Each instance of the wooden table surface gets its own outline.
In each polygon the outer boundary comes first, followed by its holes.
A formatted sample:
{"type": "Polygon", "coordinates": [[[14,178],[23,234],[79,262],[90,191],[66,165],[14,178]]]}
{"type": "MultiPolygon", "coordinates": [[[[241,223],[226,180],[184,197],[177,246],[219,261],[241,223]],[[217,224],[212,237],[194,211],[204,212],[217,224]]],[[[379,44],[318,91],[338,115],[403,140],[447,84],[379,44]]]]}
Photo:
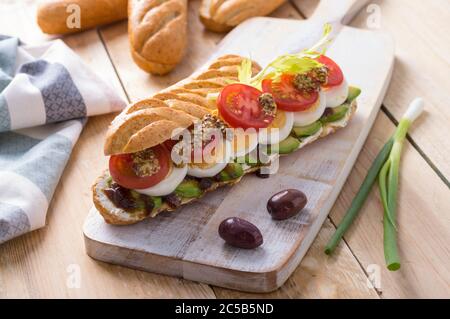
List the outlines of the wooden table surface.
{"type": "MultiPolygon", "coordinates": [[[[102,155],[104,133],[114,114],[91,118],[78,141],[51,203],[47,218],[48,226],[0,245],[0,298],[41,298],[57,297],[66,298],[138,297],[155,298],[234,298],[251,297],[292,298],[450,298],[450,81],[448,75],[450,68],[450,36],[448,32],[450,16],[450,2],[446,0],[374,0],[371,6],[360,12],[350,25],[361,28],[373,27],[374,19],[380,29],[391,33],[396,42],[396,63],[392,82],[374,126],[340,195],[322,229],[299,267],[282,288],[272,293],[263,295],[238,292],[165,276],[138,271],[94,261],[85,254],[82,231],[82,224],[92,204],[90,186],[95,177],[107,166],[107,159],[102,155]],[[373,190],[360,215],[333,256],[328,258],[323,252],[324,246],[348,207],[377,152],[393,131],[396,124],[411,100],[417,96],[425,97],[427,113],[417,121],[410,133],[404,149],[401,170],[399,205],[399,244],[403,267],[397,272],[389,272],[384,268],[382,210],[377,187],[373,190]],[[380,286],[372,289],[366,282],[378,274],[380,286]],[[80,278],[80,286],[73,285],[74,279],[80,278]]],[[[129,53],[126,21],[63,38],[83,59],[129,101],[140,99],[187,76],[205,61],[224,35],[205,31],[197,16],[200,0],[190,0],[189,33],[190,44],[186,58],[173,73],[165,77],[153,77],[140,70],[132,61],[129,53]]],[[[0,4],[0,33],[18,36],[26,43],[37,43],[48,38],[41,33],[35,23],[35,5],[33,0],[2,0],[0,4]]],[[[313,13],[318,0],[292,0],[274,12],[272,16],[294,19],[305,19],[313,13]]]]}

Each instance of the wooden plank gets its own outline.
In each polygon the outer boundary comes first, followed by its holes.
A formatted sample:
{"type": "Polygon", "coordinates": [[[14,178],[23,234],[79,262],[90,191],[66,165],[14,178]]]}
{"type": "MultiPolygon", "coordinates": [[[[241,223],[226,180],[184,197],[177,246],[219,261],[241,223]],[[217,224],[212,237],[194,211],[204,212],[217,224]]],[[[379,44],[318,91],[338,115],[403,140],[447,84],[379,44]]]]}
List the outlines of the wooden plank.
{"type": "MultiPolygon", "coordinates": [[[[446,0],[423,1],[419,0],[408,0],[386,1],[377,0],[372,1],[372,5],[377,5],[380,11],[380,30],[391,33],[395,40],[397,61],[390,89],[384,102],[387,109],[397,120],[401,118],[411,100],[418,96],[425,97],[427,112],[410,131],[410,135],[417,145],[436,167],[448,182],[450,178],[450,141],[447,137],[450,133],[450,111],[449,104],[450,80],[446,71],[450,66],[450,60],[448,54],[450,50],[450,36],[447,31],[450,8],[450,2],[446,0]]],[[[313,13],[318,0],[292,0],[305,16],[310,17],[313,13]]],[[[351,26],[362,28],[368,28],[367,21],[372,12],[362,10],[351,26]]]]}
{"type": "MultiPolygon", "coordinates": [[[[345,237],[346,242],[350,247],[352,252],[358,259],[365,271],[373,275],[372,271],[379,267],[381,285],[378,290],[382,298],[447,298],[450,294],[450,250],[447,245],[450,240],[450,191],[435,175],[427,164],[410,144],[406,142],[401,169],[399,212],[399,244],[403,267],[397,272],[390,272],[384,267],[382,217],[382,209],[377,189],[373,190],[364,206],[360,215],[345,237]]],[[[233,291],[215,288],[216,295],[220,298],[255,297],[275,298],[320,296],[357,298],[364,289],[362,279],[351,265],[345,267],[347,246],[343,241],[332,257],[328,257],[322,252],[334,229],[326,222],[307,255],[294,274],[280,290],[269,294],[239,294],[233,291]],[[335,273],[333,262],[342,263],[338,269],[348,269],[345,281],[347,286],[351,278],[357,278],[351,282],[355,285],[343,288],[339,281],[341,276],[335,273]],[[317,267],[311,267],[309,259],[315,260],[317,267]],[[336,292],[332,287],[342,288],[336,292]]],[[[394,128],[386,115],[380,113],[354,168],[330,214],[333,224],[338,224],[358,189],[364,176],[377,153],[394,128]]]]}
{"type": "MultiPolygon", "coordinates": [[[[104,135],[113,115],[106,115],[91,118],[74,149],[73,153],[58,186],[48,212],[47,227],[6,243],[0,246],[0,298],[23,297],[43,298],[52,297],[116,297],[127,298],[132,296],[155,298],[170,297],[175,298],[186,297],[213,298],[214,294],[208,286],[104,264],[93,261],[85,254],[81,229],[87,210],[92,204],[90,186],[95,178],[107,166],[107,160],[102,154],[104,135]],[[70,288],[71,274],[76,276],[76,269],[80,270],[81,288],[70,288]]],[[[3,33],[19,36],[28,43],[37,43],[48,38],[40,33],[34,21],[34,3],[30,1],[19,2],[11,1],[3,1],[0,6],[0,28],[3,33]]],[[[94,30],[63,38],[65,42],[76,52],[102,77],[114,86],[119,92],[123,92],[116,75],[96,30],[94,30]]]]}
{"type": "MultiPolygon", "coordinates": [[[[402,164],[402,175],[400,195],[399,243],[404,267],[397,273],[388,272],[384,267],[382,240],[381,207],[377,192],[373,192],[359,219],[346,237],[347,241],[355,255],[365,268],[370,264],[379,264],[382,270],[382,296],[387,298],[404,297],[415,298],[438,297],[449,297],[450,274],[446,265],[450,264],[449,242],[449,189],[408,142],[402,164]]],[[[431,5],[418,1],[375,1],[381,8],[382,29],[392,32],[397,42],[397,62],[391,86],[385,101],[388,111],[393,113],[397,119],[402,115],[410,100],[421,94],[427,102],[427,114],[414,125],[411,135],[413,139],[431,160],[447,176],[446,160],[442,161],[440,157],[447,156],[450,149],[444,132],[449,129],[448,111],[442,98],[449,91],[447,78],[443,81],[438,77],[425,79],[417,67],[426,63],[428,68],[441,74],[442,65],[449,65],[441,55],[448,50],[448,41],[437,41],[437,37],[444,38],[449,36],[443,34],[446,21],[443,17],[449,2],[436,1],[431,5]],[[422,41],[433,44],[433,63],[423,52],[422,41]],[[431,90],[432,87],[443,87],[443,90],[431,90]],[[421,40],[412,40],[411,36],[417,37],[421,40]],[[433,19],[422,19],[433,15],[433,19]],[[427,92],[422,85],[430,89],[427,92]],[[434,147],[441,148],[437,152],[434,147]]],[[[341,219],[377,151],[393,130],[393,124],[381,113],[372,133],[330,216],[335,224],[341,219]]],[[[318,2],[314,0],[295,1],[297,5],[306,16],[311,16],[318,2]]],[[[364,28],[368,14],[362,11],[358,18],[352,23],[356,26],[364,28]]]]}
{"type": "MultiPolygon", "coordinates": [[[[400,174],[400,185],[398,209],[399,241],[400,256],[402,261],[402,268],[396,272],[390,272],[384,267],[383,243],[382,208],[377,188],[373,190],[366,204],[362,209],[361,215],[356,221],[345,238],[352,251],[365,269],[372,264],[379,265],[381,269],[381,290],[383,298],[448,298],[450,294],[450,250],[449,246],[450,236],[450,190],[436,175],[410,143],[405,143],[400,174]]],[[[365,174],[377,153],[384,143],[394,131],[394,124],[381,112],[377,121],[341,194],[330,215],[332,221],[336,224],[340,221],[359,187],[365,174]]]]}
{"type": "Polygon", "coordinates": [[[345,245],[340,246],[337,255],[330,258],[323,253],[323,247],[336,228],[327,220],[307,253],[299,266],[285,284],[279,289],[271,293],[264,294],[244,293],[232,290],[215,287],[214,290],[218,298],[343,298],[379,298],[377,292],[368,286],[366,273],[361,269],[359,264],[355,263],[355,259],[348,247],[345,245]]]}

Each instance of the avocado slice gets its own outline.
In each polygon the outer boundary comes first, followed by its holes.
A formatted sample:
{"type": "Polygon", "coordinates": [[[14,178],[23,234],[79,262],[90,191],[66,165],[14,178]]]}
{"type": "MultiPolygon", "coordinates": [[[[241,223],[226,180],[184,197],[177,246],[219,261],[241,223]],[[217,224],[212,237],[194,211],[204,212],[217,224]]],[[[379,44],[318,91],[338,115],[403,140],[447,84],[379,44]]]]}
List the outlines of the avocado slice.
{"type": "Polygon", "coordinates": [[[278,150],[279,154],[288,154],[296,150],[300,145],[300,141],[296,138],[292,136],[289,136],[278,144],[278,150]]]}
{"type": "Polygon", "coordinates": [[[152,197],[154,205],[154,208],[157,209],[161,207],[162,203],[162,198],[158,196],[159,197],[153,196],[152,197]]]}
{"type": "Polygon", "coordinates": [[[295,127],[294,126],[293,131],[296,137],[300,138],[301,137],[305,137],[310,136],[315,134],[321,129],[322,125],[323,124],[319,121],[317,121],[309,125],[300,127],[295,127]]]}
{"type": "Polygon", "coordinates": [[[246,164],[252,167],[260,164],[257,158],[258,157],[256,154],[256,159],[254,155],[253,157],[252,154],[254,152],[251,152],[241,157],[239,157],[235,159],[235,163],[244,164],[246,164]]]}
{"type": "Polygon", "coordinates": [[[323,123],[328,123],[338,121],[345,117],[349,109],[349,104],[344,104],[335,108],[331,108],[331,112],[326,115],[322,116],[320,120],[323,123]]]}
{"type": "Polygon", "coordinates": [[[223,182],[225,181],[229,181],[241,177],[244,173],[244,171],[241,164],[237,163],[229,163],[218,175],[218,179],[223,182]]]}
{"type": "Polygon", "coordinates": [[[354,101],[361,93],[361,89],[358,89],[360,88],[350,86],[349,89],[349,91],[347,99],[347,103],[350,103],[354,101]]]}
{"type": "Polygon", "coordinates": [[[186,198],[195,198],[201,196],[202,192],[200,188],[197,180],[190,180],[192,179],[187,180],[185,179],[184,181],[179,184],[175,190],[175,193],[180,196],[186,198]]]}

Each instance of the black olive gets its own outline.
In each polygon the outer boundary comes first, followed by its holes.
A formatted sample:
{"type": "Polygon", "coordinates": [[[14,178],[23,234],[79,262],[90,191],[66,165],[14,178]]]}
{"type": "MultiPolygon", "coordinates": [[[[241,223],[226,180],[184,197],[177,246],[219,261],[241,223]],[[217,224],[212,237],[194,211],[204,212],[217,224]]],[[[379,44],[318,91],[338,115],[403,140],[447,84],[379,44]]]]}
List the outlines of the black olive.
{"type": "Polygon", "coordinates": [[[175,193],[171,193],[171,194],[162,197],[162,199],[172,208],[176,208],[180,206],[181,204],[181,199],[175,193]]]}
{"type": "Polygon", "coordinates": [[[201,178],[199,181],[199,186],[201,190],[206,190],[212,187],[214,180],[211,178],[201,178]]]}
{"type": "Polygon", "coordinates": [[[119,185],[115,183],[113,183],[110,187],[104,190],[105,193],[110,200],[118,207],[127,210],[127,209],[131,210],[137,208],[137,204],[135,199],[131,196],[131,193],[129,189],[124,188],[119,185]]]}
{"type": "Polygon", "coordinates": [[[240,248],[248,249],[252,249],[262,245],[263,241],[262,235],[258,228],[253,224],[243,219],[236,217],[230,217],[221,222],[218,230],[219,236],[223,239],[230,245],[240,248]]]}
{"type": "Polygon", "coordinates": [[[275,194],[268,200],[267,206],[267,211],[271,214],[272,218],[278,220],[282,220],[287,219],[295,215],[301,211],[305,207],[307,203],[307,199],[305,194],[297,189],[288,189],[275,194]]]}
{"type": "Polygon", "coordinates": [[[148,214],[151,214],[155,206],[154,202],[152,198],[148,196],[141,196],[141,200],[143,201],[144,205],[145,212],[148,214]]]}

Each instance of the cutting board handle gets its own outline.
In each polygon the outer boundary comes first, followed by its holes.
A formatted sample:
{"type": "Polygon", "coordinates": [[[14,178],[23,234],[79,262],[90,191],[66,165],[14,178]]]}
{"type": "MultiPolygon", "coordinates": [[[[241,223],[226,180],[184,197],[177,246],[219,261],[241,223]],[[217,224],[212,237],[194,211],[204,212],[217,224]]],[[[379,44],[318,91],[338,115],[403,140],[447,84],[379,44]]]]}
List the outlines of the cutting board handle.
{"type": "Polygon", "coordinates": [[[310,19],[313,19],[320,22],[339,23],[344,25],[350,22],[353,18],[370,0],[321,0],[317,8],[314,13],[310,19]]]}

